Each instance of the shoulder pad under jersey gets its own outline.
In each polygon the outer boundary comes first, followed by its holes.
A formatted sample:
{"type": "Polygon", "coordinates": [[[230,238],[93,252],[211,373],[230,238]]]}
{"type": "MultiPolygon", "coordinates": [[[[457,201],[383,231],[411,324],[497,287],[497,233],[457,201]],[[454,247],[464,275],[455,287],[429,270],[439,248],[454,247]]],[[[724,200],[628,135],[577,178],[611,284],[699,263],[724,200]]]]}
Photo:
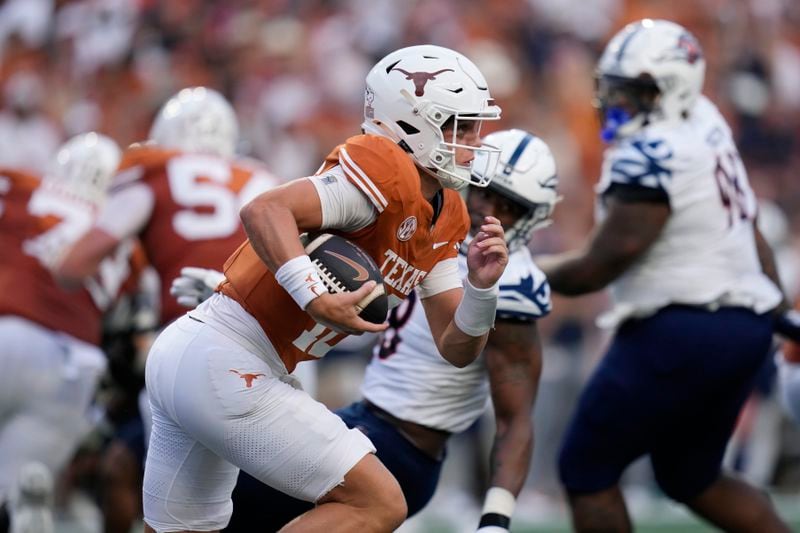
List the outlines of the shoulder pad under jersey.
{"type": "Polygon", "coordinates": [[[349,138],[338,150],[339,163],[348,179],[362,191],[380,213],[391,203],[419,197],[420,186],[417,170],[410,156],[388,138],[366,134],[349,138]]]}

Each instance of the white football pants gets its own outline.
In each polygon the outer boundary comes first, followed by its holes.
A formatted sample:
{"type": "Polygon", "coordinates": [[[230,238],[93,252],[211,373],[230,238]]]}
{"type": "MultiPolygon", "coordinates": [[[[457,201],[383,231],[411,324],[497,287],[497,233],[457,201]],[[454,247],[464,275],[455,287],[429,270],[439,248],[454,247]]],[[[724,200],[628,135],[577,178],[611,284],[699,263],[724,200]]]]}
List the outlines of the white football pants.
{"type": "Polygon", "coordinates": [[[12,316],[0,316],[0,502],[11,495],[21,466],[32,461],[42,462],[55,476],[65,465],[91,427],[89,408],[98,382],[107,365],[106,358],[100,349],[70,336],[49,330],[23,318],[12,316]]]}

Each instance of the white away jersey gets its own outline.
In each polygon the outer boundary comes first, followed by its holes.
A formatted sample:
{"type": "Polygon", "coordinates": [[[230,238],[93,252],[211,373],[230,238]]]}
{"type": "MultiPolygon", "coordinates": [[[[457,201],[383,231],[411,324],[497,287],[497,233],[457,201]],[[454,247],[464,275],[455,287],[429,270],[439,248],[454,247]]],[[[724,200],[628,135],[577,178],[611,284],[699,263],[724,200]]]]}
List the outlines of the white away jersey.
{"type": "MultiPolygon", "coordinates": [[[[439,354],[432,337],[424,310],[415,291],[401,304],[390,313],[389,321],[390,325],[367,368],[362,387],[363,397],[400,419],[453,433],[465,430],[484,412],[489,398],[489,382],[483,355],[465,368],[454,367],[439,354]]],[[[512,253],[501,279],[497,310],[497,318],[502,319],[534,320],[549,314],[551,308],[550,289],[544,274],[534,263],[527,248],[523,247],[512,253]]],[[[459,268],[463,278],[467,273],[466,258],[462,253],[459,257],[459,268]]]]}
{"type": "Polygon", "coordinates": [[[758,206],[728,125],[715,106],[701,95],[688,120],[675,124],[657,123],[607,149],[598,190],[598,217],[603,218],[603,198],[608,192],[636,189],[638,193],[668,201],[671,213],[661,235],[648,251],[610,286],[615,306],[603,325],[613,326],[629,316],[645,316],[671,303],[698,305],[732,305],[749,307],[760,313],[772,309],[781,299],[779,291],[762,272],[754,239],[754,221],[758,206]]]}

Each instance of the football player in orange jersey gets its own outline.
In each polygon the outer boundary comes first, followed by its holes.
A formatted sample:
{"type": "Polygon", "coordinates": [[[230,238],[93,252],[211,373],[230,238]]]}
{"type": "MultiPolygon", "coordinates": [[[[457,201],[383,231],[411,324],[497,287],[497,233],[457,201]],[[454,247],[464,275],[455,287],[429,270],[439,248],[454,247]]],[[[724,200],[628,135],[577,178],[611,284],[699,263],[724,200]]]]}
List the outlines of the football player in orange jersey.
{"type": "MultiPolygon", "coordinates": [[[[234,157],[238,134],[238,123],[232,106],[216,91],[202,87],[182,89],[163,105],[150,130],[150,142],[132,145],[125,151],[105,209],[99,214],[94,224],[55,268],[56,275],[68,283],[74,283],[93,273],[102,259],[115,251],[128,236],[140,236],[150,262],[161,279],[160,325],[166,325],[185,312],[168,293],[170,282],[184,266],[200,264],[217,269],[246,237],[238,216],[240,207],[256,195],[276,185],[278,181],[257,162],[234,157]]],[[[130,437],[115,439],[105,456],[114,468],[106,468],[104,504],[108,530],[128,530],[137,513],[140,490],[131,495],[132,482],[139,478],[144,457],[140,447],[131,445],[130,437]]],[[[127,435],[131,429],[146,435],[150,415],[142,412],[141,429],[135,420],[120,430],[127,435]]],[[[139,405],[148,405],[143,395],[139,405]]]]}
{"type": "Polygon", "coordinates": [[[470,172],[475,153],[484,152],[487,167],[495,162],[499,151],[481,144],[480,123],[500,117],[481,73],[465,56],[448,49],[427,45],[402,49],[388,55],[371,70],[366,80],[364,134],[350,138],[331,152],[315,176],[297,180],[258,196],[240,211],[248,238],[224,265],[225,279],[213,296],[165,329],[154,344],[147,361],[146,378],[154,419],[146,465],[143,496],[147,531],[213,531],[226,527],[232,511],[230,496],[240,467],[269,486],[318,505],[286,526],[284,531],[391,531],[403,521],[407,507],[397,482],[375,457],[373,444],[359,431],[347,429],[342,420],[293,384],[290,374],[299,361],[319,358],[349,333],[386,329],[359,318],[355,305],[376,288],[372,282],[351,293],[328,294],[300,241],[300,233],[323,230],[343,235],[365,249],[380,266],[392,306],[400,302],[416,287],[441,354],[454,364],[463,367],[479,355],[494,321],[498,280],[509,258],[502,228],[496,218],[487,217],[468,249],[468,277],[462,282],[457,270],[457,252],[471,224],[463,201],[456,190],[470,183],[485,187],[493,171],[470,172]]]}
{"type": "MultiPolygon", "coordinates": [[[[552,212],[559,199],[555,161],[546,143],[532,134],[517,129],[493,132],[483,139],[501,149],[500,160],[488,188],[470,188],[466,201],[474,227],[482,225],[486,215],[496,216],[504,224],[510,260],[500,280],[496,326],[489,335],[483,358],[464,368],[456,368],[438,355],[425,313],[413,292],[402,304],[394,308],[388,318],[389,326],[373,353],[361,387],[362,399],[335,411],[350,428],[357,428],[368,436],[376,448],[376,455],[397,479],[406,498],[409,518],[426,506],[436,490],[450,437],[471,427],[485,410],[490,396],[494,406],[496,429],[490,464],[490,487],[486,494],[478,532],[500,533],[509,529],[517,497],[528,474],[533,448],[533,422],[531,417],[542,366],[542,349],[536,322],[551,311],[550,291],[545,277],[534,263],[527,246],[534,230],[550,225],[552,212]]],[[[240,478],[233,497],[235,511],[225,532],[250,531],[256,519],[265,530],[275,531],[314,505],[292,498],[269,487],[240,478]],[[273,501],[274,511],[264,516],[263,501],[273,501]]],[[[181,277],[173,281],[172,291],[184,306],[194,307],[212,295],[224,274],[210,270],[185,268],[181,277]]],[[[466,274],[466,257],[459,253],[459,269],[466,274]]]]}
{"type": "Polygon", "coordinates": [[[100,207],[120,158],[120,151],[115,142],[102,135],[88,133],[72,138],[60,148],[50,169],[42,180],[11,169],[0,169],[0,286],[0,456],[0,504],[16,499],[11,515],[14,528],[21,531],[35,523],[41,524],[36,530],[45,532],[53,526],[46,507],[26,505],[31,500],[47,501],[47,491],[52,490],[52,478],[66,463],[90,427],[87,411],[98,381],[106,366],[106,357],[100,349],[101,315],[130,272],[127,253],[118,261],[105,261],[102,275],[88,281],[80,291],[68,292],[57,286],[47,267],[58,261],[67,246],[89,228],[92,216],[100,207]],[[21,489],[15,499],[18,476],[21,489]]]}
{"type": "Polygon", "coordinates": [[[152,265],[162,279],[161,324],[165,325],[185,312],[168,293],[171,280],[178,276],[181,267],[191,265],[218,268],[245,237],[238,215],[241,206],[258,194],[276,185],[278,181],[256,162],[233,158],[238,135],[238,124],[233,108],[218,92],[202,87],[195,87],[182,90],[166,102],[158,114],[150,132],[151,142],[133,145],[125,150],[106,205],[93,226],[75,245],[55,270],[56,275],[65,283],[78,283],[95,272],[101,260],[113,253],[126,237],[139,236],[152,265]]]}

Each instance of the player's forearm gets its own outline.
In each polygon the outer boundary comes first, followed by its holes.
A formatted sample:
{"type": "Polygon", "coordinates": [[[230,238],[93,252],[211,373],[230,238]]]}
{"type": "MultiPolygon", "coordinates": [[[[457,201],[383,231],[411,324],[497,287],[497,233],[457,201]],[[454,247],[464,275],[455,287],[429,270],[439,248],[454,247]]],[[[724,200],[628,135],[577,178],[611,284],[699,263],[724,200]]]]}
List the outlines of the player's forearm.
{"type": "Polygon", "coordinates": [[[475,360],[485,347],[489,333],[494,325],[497,304],[498,284],[485,288],[476,288],[468,278],[465,283],[461,298],[452,315],[452,319],[438,339],[438,348],[443,357],[455,366],[460,368],[466,366],[475,360]]]}
{"type": "Polygon", "coordinates": [[[102,231],[93,229],[78,240],[69,249],[52,267],[52,271],[59,283],[68,288],[82,287],[85,279],[95,274],[104,258],[112,253],[119,242],[116,238],[102,231]]]}
{"type": "Polygon", "coordinates": [[[495,438],[491,454],[490,469],[490,486],[508,489],[515,497],[519,494],[526,479],[530,465],[534,443],[533,426],[529,411],[519,413],[508,419],[498,418],[495,438]]]}
{"type": "Polygon", "coordinates": [[[273,199],[261,197],[243,207],[240,214],[246,233],[255,252],[273,273],[282,265],[292,258],[297,257],[305,253],[304,249],[299,239],[299,231],[297,222],[293,213],[288,207],[273,199]]]}
{"type": "Polygon", "coordinates": [[[547,276],[551,289],[562,294],[573,296],[600,290],[620,276],[645,253],[659,237],[670,215],[669,205],[646,202],[621,202],[610,196],[607,200],[608,213],[605,219],[593,232],[588,242],[579,250],[558,255],[554,257],[537,258],[537,263],[547,276]]]}
{"type": "Polygon", "coordinates": [[[603,288],[614,279],[614,274],[610,269],[599,263],[583,251],[573,251],[553,256],[537,257],[537,263],[545,274],[552,290],[561,294],[569,296],[576,296],[596,291],[603,288]]]}
{"type": "Polygon", "coordinates": [[[516,499],[522,488],[529,468],[533,445],[533,434],[529,413],[514,409],[515,415],[510,418],[505,417],[501,408],[498,412],[496,435],[491,460],[490,487],[485,496],[478,528],[479,532],[509,531],[516,504],[516,499]]]}
{"type": "Polygon", "coordinates": [[[446,329],[439,342],[439,350],[442,356],[450,363],[458,368],[462,368],[472,363],[478,357],[485,347],[488,336],[488,332],[480,336],[470,336],[459,329],[452,321],[446,329]]]}
{"type": "Polygon", "coordinates": [[[757,251],[762,270],[767,277],[775,284],[785,297],[779,306],[779,310],[785,310],[791,307],[785,296],[777,269],[772,248],[757,228],[755,228],[755,239],[757,251]]]}

